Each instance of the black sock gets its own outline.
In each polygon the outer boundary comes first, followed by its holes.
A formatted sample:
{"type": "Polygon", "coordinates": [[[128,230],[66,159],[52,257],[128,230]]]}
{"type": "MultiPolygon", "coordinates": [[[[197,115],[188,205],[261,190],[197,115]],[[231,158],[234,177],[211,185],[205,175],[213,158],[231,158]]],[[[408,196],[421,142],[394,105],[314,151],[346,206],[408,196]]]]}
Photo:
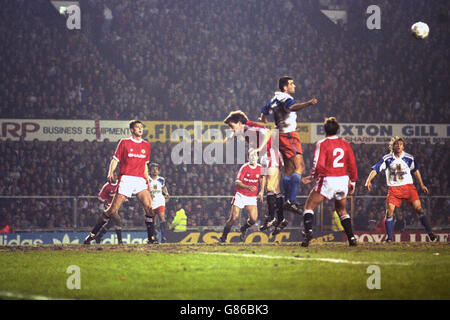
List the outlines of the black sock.
{"type": "Polygon", "coordinates": [[[106,224],[104,225],[103,225],[96,235],[96,237],[100,242],[102,238],[107,231],[107,224],[106,224]]]}
{"type": "Polygon", "coordinates": [[[307,231],[312,230],[313,222],[314,218],[314,214],[308,211],[305,211],[303,215],[304,223],[304,229],[307,231]]]}
{"type": "Polygon", "coordinates": [[[281,194],[277,194],[279,195],[276,195],[277,215],[277,219],[278,221],[282,221],[284,218],[284,202],[283,195],[281,194]]]}
{"type": "Polygon", "coordinates": [[[109,222],[110,218],[103,213],[98,219],[95,226],[94,227],[90,233],[96,235],[103,226],[107,226],[105,225],[109,222]]]}
{"type": "Polygon", "coordinates": [[[122,231],[121,227],[117,227],[117,225],[115,231],[117,236],[118,242],[118,243],[122,243],[122,231]]]}
{"type": "Polygon", "coordinates": [[[419,215],[419,219],[422,224],[425,228],[426,231],[429,235],[433,233],[432,230],[430,222],[428,218],[425,214],[426,213],[422,213],[419,215]]]}
{"type": "Polygon", "coordinates": [[[154,218],[149,216],[145,216],[145,222],[147,229],[148,238],[149,242],[153,237],[154,233],[154,218]]]}
{"type": "Polygon", "coordinates": [[[248,218],[245,224],[243,224],[241,228],[245,230],[251,227],[251,226],[255,223],[253,222],[249,219],[248,218]]]}
{"type": "Polygon", "coordinates": [[[274,218],[275,214],[276,207],[277,203],[277,199],[275,194],[271,193],[270,192],[267,196],[268,212],[268,220],[270,221],[274,218]]]}
{"type": "Polygon", "coordinates": [[[224,228],[221,238],[224,239],[226,239],[228,234],[231,230],[232,225],[230,225],[227,223],[224,228]]]}
{"type": "Polygon", "coordinates": [[[341,224],[344,229],[344,230],[346,234],[349,239],[354,236],[352,229],[351,219],[349,215],[345,215],[341,217],[341,224]]]}

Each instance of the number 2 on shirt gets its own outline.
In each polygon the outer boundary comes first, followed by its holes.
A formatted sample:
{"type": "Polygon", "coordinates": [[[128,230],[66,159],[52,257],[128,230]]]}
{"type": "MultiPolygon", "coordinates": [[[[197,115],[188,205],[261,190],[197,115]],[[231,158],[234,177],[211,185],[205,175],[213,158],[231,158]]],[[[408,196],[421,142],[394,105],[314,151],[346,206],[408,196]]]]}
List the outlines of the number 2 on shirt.
{"type": "Polygon", "coordinates": [[[335,157],[334,161],[333,162],[333,167],[335,168],[344,167],[344,163],[343,162],[339,162],[344,156],[344,150],[341,148],[335,148],[333,151],[333,157],[335,157]]]}

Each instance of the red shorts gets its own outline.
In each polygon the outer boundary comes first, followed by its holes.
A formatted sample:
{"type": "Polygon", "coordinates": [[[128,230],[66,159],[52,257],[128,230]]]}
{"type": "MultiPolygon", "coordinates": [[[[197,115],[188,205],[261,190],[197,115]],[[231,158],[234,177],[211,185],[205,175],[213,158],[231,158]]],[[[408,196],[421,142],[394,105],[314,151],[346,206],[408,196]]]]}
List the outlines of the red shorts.
{"type": "Polygon", "coordinates": [[[165,206],[160,206],[154,209],[152,209],[152,212],[156,214],[160,213],[164,213],[165,211],[165,206]]]}
{"type": "Polygon", "coordinates": [[[408,185],[396,186],[391,186],[388,188],[387,203],[393,204],[398,208],[400,208],[403,199],[404,199],[411,203],[419,199],[418,193],[416,189],[413,184],[406,184],[408,185]]]}
{"type": "Polygon", "coordinates": [[[279,136],[279,147],[280,151],[285,159],[289,159],[293,157],[298,154],[302,154],[302,148],[300,140],[297,131],[292,131],[294,132],[284,133],[280,133],[279,136]]]}

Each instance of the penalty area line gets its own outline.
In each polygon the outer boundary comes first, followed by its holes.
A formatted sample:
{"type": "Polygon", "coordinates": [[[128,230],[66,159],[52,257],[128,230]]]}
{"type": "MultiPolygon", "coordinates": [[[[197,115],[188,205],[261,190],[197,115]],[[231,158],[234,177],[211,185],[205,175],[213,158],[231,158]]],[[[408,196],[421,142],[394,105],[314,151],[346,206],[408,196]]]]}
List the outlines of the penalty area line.
{"type": "Polygon", "coordinates": [[[392,265],[407,266],[413,264],[409,262],[390,262],[368,261],[361,261],[341,259],[327,258],[310,258],[290,256],[274,256],[270,255],[248,254],[229,253],[219,252],[197,252],[195,253],[210,255],[235,256],[234,257],[258,258],[267,259],[278,259],[276,260],[282,259],[302,261],[310,261],[325,262],[343,264],[366,265],[392,265]]]}

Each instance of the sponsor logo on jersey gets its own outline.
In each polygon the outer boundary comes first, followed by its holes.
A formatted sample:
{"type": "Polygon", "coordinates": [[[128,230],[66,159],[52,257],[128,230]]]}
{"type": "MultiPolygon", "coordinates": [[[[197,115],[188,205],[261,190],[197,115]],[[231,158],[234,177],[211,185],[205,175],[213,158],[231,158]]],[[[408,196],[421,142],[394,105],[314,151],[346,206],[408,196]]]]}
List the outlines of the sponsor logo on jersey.
{"type": "Polygon", "coordinates": [[[133,158],[133,157],[136,158],[142,158],[142,159],[146,158],[146,155],[142,154],[138,154],[128,153],[128,157],[133,158]]]}

